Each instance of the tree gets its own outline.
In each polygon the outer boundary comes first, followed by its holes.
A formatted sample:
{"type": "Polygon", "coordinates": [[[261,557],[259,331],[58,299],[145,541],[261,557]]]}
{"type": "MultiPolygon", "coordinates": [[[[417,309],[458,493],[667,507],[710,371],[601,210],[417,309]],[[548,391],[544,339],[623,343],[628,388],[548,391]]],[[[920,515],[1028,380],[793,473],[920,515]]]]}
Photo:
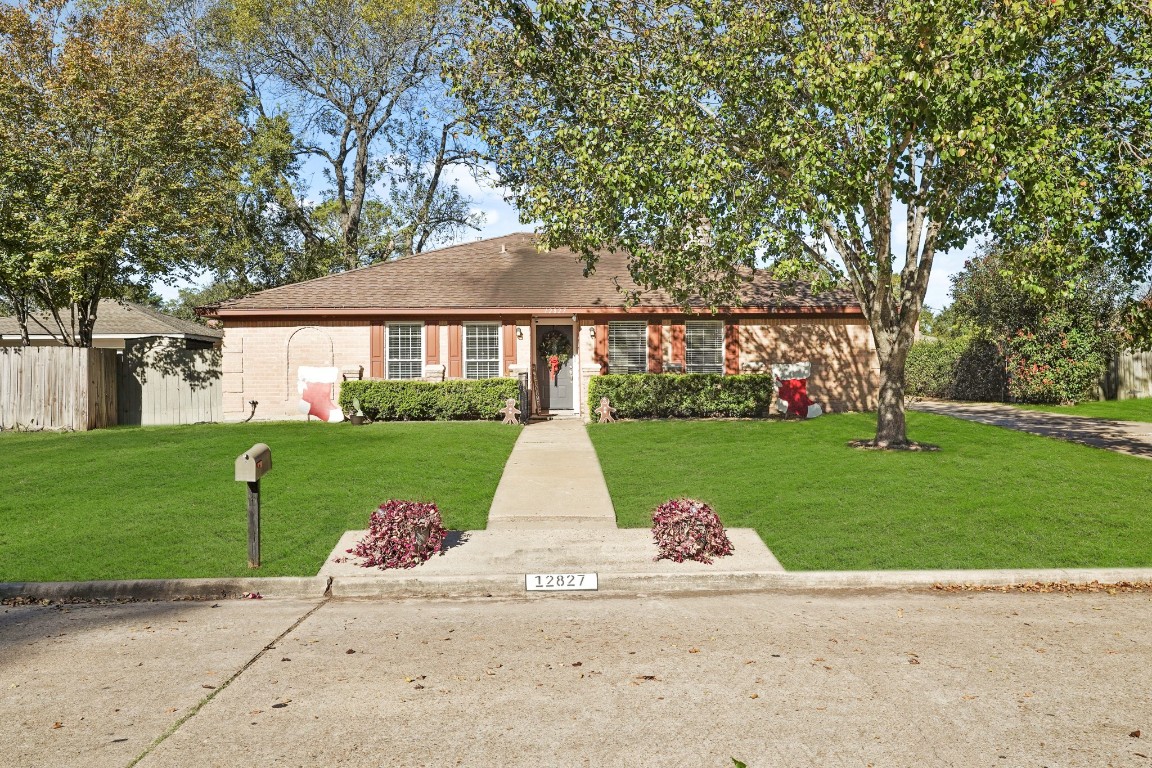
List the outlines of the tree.
{"type": "Polygon", "coordinates": [[[593,268],[598,248],[627,248],[632,274],[641,285],[663,287],[685,302],[696,296],[713,306],[731,303],[742,274],[765,256],[783,278],[819,267],[830,281],[844,275],[864,309],[881,365],[876,446],[905,446],[904,371],[936,253],[962,247],[975,236],[996,232],[1036,247],[1019,250],[1032,273],[1068,277],[1112,248],[1131,256],[1133,269],[1142,268],[1141,245],[1148,245],[1150,46],[1148,9],[1133,0],[879,0],[863,3],[847,0],[688,0],[684,2],[613,0],[475,0],[475,19],[467,34],[469,56],[453,70],[455,89],[468,105],[525,220],[539,220],[546,243],[573,246],[593,268]]]}
{"type": "Polygon", "coordinates": [[[440,172],[449,165],[474,163],[478,157],[441,91],[440,68],[450,52],[456,26],[455,7],[447,2],[422,3],[409,0],[217,0],[200,24],[209,32],[203,37],[218,65],[243,85],[259,121],[289,120],[295,165],[277,171],[276,205],[300,233],[303,270],[289,270],[284,279],[301,279],[353,268],[396,255],[409,255],[424,248],[430,240],[477,223],[455,187],[444,183],[440,172]],[[294,173],[305,158],[321,161],[326,188],[318,192],[299,183],[294,173]],[[417,202],[405,209],[385,203],[389,215],[381,218],[378,183],[417,202]],[[380,227],[386,222],[392,231],[385,234],[380,227]],[[321,204],[307,202],[319,195],[321,204]]]}
{"type": "Polygon", "coordinates": [[[53,0],[32,0],[0,9],[0,124],[19,128],[0,132],[0,237],[3,241],[0,288],[20,311],[36,306],[51,312],[63,343],[89,347],[100,300],[128,295],[157,276],[178,273],[204,257],[201,246],[211,241],[224,219],[229,183],[241,137],[238,91],[200,66],[185,39],[156,37],[143,16],[128,6],[74,6],[53,0]]]}
{"type": "Polygon", "coordinates": [[[1014,399],[1032,402],[1073,402],[1093,396],[1111,359],[1125,343],[1124,313],[1134,294],[1134,286],[1125,279],[1117,263],[1088,267],[1074,281],[1047,288],[1021,283],[1008,266],[1018,260],[993,247],[981,255],[966,262],[963,269],[952,277],[953,314],[979,337],[994,344],[1007,368],[1007,390],[1014,399]]]}

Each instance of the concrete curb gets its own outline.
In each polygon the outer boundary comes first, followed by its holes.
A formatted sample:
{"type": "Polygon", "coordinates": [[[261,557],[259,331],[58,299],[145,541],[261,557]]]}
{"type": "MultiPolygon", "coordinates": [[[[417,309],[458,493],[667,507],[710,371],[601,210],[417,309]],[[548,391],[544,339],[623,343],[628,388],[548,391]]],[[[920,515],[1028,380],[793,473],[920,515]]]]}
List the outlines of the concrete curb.
{"type": "MultiPolygon", "coordinates": [[[[615,596],[708,592],[757,591],[801,592],[806,591],[897,590],[965,585],[994,586],[1063,582],[1071,584],[1152,582],[1152,568],[1133,569],[1064,569],[829,572],[746,572],[629,574],[625,573],[600,573],[598,592],[566,592],[561,594],[605,594],[615,596]]],[[[330,593],[335,598],[473,597],[547,596],[557,594],[551,592],[527,593],[523,574],[500,575],[402,577],[382,576],[333,577],[330,593]]]]}
{"type": "Polygon", "coordinates": [[[294,577],[126,580],[78,582],[22,582],[0,583],[0,599],[21,597],[35,599],[59,600],[63,599],[102,600],[134,599],[139,600],[220,599],[240,597],[245,593],[258,593],[265,598],[322,598],[328,589],[328,577],[311,577],[294,577]]]}
{"type": "Polygon", "coordinates": [[[624,596],[710,592],[894,591],[942,586],[1003,586],[1056,583],[1081,584],[1152,583],[1152,568],[1072,569],[799,572],[633,573],[600,572],[598,592],[526,592],[523,574],[489,574],[438,576],[382,574],[378,576],[336,577],[296,577],[0,583],[0,598],[107,600],[127,599],[146,600],[223,599],[240,597],[244,592],[258,592],[265,598],[296,598],[391,599],[441,597],[534,597],[584,595],[624,596]]]}

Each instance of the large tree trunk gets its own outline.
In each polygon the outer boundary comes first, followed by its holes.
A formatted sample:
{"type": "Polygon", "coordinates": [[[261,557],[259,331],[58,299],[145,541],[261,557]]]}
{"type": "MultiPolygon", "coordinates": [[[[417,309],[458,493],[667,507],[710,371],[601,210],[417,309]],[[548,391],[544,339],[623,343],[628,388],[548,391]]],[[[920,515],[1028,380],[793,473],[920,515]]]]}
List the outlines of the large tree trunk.
{"type": "Polygon", "coordinates": [[[877,352],[879,363],[879,384],[877,414],[877,431],[874,440],[869,443],[879,448],[902,448],[910,445],[907,435],[904,404],[905,384],[905,368],[913,337],[905,328],[898,327],[873,334],[877,344],[877,352]]]}
{"type": "Polygon", "coordinates": [[[905,383],[904,374],[904,363],[907,356],[906,350],[898,362],[892,359],[896,355],[889,355],[887,362],[881,360],[877,416],[877,429],[874,443],[878,447],[883,448],[900,447],[908,444],[904,404],[905,383]]]}

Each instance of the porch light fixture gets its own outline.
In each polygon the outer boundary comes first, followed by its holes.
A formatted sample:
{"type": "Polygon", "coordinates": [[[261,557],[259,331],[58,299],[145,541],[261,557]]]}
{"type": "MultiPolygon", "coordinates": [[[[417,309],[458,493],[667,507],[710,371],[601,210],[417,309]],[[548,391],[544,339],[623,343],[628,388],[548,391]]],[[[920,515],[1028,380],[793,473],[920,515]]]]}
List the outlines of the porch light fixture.
{"type": "Polygon", "coordinates": [[[594,326],[590,327],[589,328],[589,334],[591,338],[595,338],[596,335],[594,326]]]}
{"type": "Polygon", "coordinates": [[[574,313],[571,318],[573,323],[576,323],[577,321],[577,315],[574,313]]]}
{"type": "Polygon", "coordinates": [[[517,339],[523,339],[523,331],[521,327],[517,326],[516,329],[515,334],[517,339]]]}

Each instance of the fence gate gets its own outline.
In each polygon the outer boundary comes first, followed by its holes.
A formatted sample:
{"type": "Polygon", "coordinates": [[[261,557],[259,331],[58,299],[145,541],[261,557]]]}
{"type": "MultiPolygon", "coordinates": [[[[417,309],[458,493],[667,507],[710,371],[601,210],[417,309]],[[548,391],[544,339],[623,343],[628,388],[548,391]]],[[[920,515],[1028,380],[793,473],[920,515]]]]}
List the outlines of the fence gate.
{"type": "Polygon", "coordinates": [[[220,421],[222,417],[221,351],[217,349],[185,349],[167,339],[155,337],[128,340],[119,366],[119,424],[131,425],[185,424],[220,421]]]}

